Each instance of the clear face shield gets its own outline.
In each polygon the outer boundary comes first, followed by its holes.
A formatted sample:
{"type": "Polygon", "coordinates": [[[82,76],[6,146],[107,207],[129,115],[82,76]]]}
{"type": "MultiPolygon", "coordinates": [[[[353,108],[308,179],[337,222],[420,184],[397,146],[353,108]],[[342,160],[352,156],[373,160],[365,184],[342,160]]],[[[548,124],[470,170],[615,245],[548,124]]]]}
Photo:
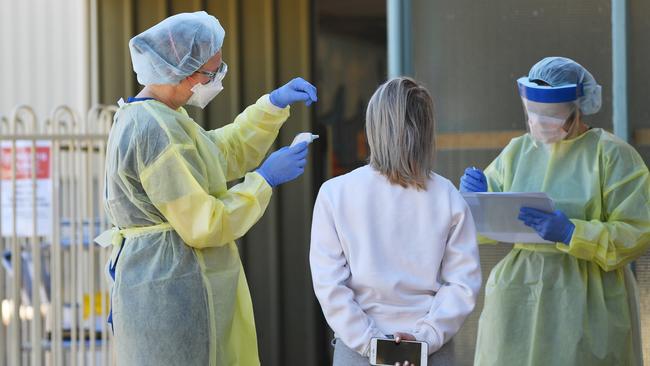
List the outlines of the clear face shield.
{"type": "Polygon", "coordinates": [[[568,121],[577,113],[578,107],[577,99],[582,95],[582,86],[575,84],[557,87],[541,86],[529,81],[527,77],[523,77],[518,80],[518,87],[525,113],[527,130],[536,143],[547,145],[561,141],[568,135],[568,131],[565,129],[568,121]]]}

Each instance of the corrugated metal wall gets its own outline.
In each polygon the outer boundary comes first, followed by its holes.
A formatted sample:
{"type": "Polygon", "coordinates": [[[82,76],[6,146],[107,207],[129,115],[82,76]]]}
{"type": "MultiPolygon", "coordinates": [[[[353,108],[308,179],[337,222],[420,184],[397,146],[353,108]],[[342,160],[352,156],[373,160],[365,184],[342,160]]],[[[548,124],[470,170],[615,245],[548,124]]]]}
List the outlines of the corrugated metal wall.
{"type": "Polygon", "coordinates": [[[27,104],[33,107],[40,118],[47,116],[56,106],[67,104],[79,111],[87,111],[91,103],[90,80],[90,60],[89,37],[90,21],[88,0],[24,0],[18,1],[0,0],[0,49],[2,53],[0,57],[0,115],[8,116],[13,108],[19,104],[27,104]]]}
{"type": "MultiPolygon", "coordinates": [[[[100,44],[100,100],[105,103],[113,103],[120,98],[135,95],[138,89],[131,66],[128,51],[128,39],[170,15],[181,12],[205,10],[218,18],[227,31],[222,55],[229,66],[229,72],[224,81],[225,90],[203,111],[192,109],[188,111],[206,128],[215,128],[231,122],[237,114],[261,96],[296,76],[311,77],[312,9],[308,0],[248,0],[196,1],[123,0],[99,3],[100,44]]],[[[271,204],[263,218],[240,243],[243,260],[252,294],[259,339],[261,360],[264,365],[322,365],[325,349],[324,330],[318,305],[313,295],[308,264],[308,256],[311,210],[314,195],[311,167],[303,177],[276,190],[271,204]]],[[[296,133],[311,130],[312,111],[302,106],[293,106],[290,119],[281,130],[279,145],[289,144],[296,133]]]]}

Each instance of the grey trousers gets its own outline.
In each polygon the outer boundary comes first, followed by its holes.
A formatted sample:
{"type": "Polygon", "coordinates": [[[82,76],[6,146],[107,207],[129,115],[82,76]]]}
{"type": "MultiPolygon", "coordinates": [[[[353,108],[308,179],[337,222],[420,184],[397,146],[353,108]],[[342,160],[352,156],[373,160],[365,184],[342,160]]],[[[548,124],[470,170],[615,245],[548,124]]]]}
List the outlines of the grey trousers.
{"type": "MultiPolygon", "coordinates": [[[[334,347],[333,366],[366,366],[370,365],[368,358],[362,356],[355,351],[346,346],[340,339],[336,339],[334,347]]],[[[441,349],[429,356],[428,361],[428,366],[451,366],[455,365],[454,354],[453,339],[444,345],[441,349]]]]}

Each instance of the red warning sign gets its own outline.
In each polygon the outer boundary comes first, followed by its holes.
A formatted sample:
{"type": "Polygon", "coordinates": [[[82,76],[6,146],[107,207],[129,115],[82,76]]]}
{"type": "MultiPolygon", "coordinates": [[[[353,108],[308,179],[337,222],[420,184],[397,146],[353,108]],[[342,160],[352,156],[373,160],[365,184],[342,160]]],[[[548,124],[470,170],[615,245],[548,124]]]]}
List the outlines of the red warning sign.
{"type": "Polygon", "coordinates": [[[2,236],[16,235],[22,237],[28,237],[34,234],[41,236],[46,236],[50,234],[52,229],[52,189],[53,183],[51,179],[51,143],[47,141],[37,141],[35,151],[31,141],[18,140],[15,144],[15,153],[12,143],[4,140],[0,145],[0,218],[2,226],[2,236]],[[34,169],[36,174],[36,186],[32,183],[34,169]]]}
{"type": "MultiPolygon", "coordinates": [[[[16,180],[32,179],[32,165],[34,159],[36,164],[36,179],[49,179],[50,175],[50,147],[46,146],[36,146],[36,151],[35,156],[32,156],[32,146],[17,146],[15,158],[15,174],[16,180]]],[[[13,159],[11,146],[3,146],[0,151],[0,179],[7,180],[12,180],[12,163],[13,159]]]]}

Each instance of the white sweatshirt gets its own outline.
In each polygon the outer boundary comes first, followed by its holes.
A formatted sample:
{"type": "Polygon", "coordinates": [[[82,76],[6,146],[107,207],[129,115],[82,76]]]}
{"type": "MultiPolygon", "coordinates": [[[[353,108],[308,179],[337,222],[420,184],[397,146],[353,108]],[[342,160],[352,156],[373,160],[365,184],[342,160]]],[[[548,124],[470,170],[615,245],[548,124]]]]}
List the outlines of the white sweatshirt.
{"type": "Polygon", "coordinates": [[[417,339],[429,343],[429,353],[433,353],[457,333],[466,318],[474,308],[481,283],[481,276],[474,222],[465,201],[450,181],[438,175],[433,174],[425,191],[393,185],[382,175],[368,165],[332,179],[322,185],[314,209],[311,237],[310,260],[314,289],[328,323],[343,342],[364,356],[368,356],[370,339],[400,332],[412,333],[417,339]]]}

